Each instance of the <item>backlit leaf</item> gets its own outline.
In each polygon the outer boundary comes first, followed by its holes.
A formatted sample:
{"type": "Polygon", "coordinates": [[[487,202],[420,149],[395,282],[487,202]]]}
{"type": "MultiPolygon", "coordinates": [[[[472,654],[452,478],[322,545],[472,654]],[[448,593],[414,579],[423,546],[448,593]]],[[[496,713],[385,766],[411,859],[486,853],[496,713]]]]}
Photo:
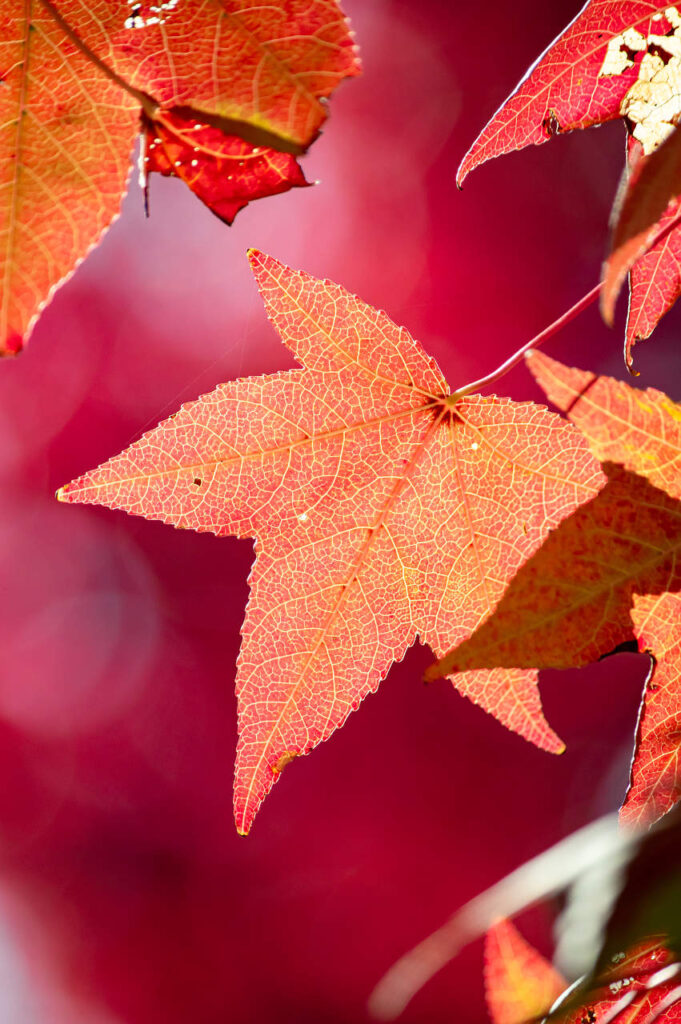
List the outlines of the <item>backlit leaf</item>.
{"type": "MultiPolygon", "coordinates": [[[[99,503],[192,529],[257,538],[237,679],[240,733],[235,786],[236,827],[247,833],[259,805],[285,765],[331,735],[418,637],[438,653],[471,633],[494,606],[508,580],[557,523],[598,490],[604,479],[578,430],[542,407],[495,397],[453,398],[437,366],[405,330],[337,285],[289,269],[268,256],[251,253],[253,269],[270,318],[304,369],[229,383],[186,407],[123,453],[62,489],[62,500],[99,503]]],[[[467,673],[454,681],[458,689],[520,734],[545,749],[559,752],[563,745],[543,719],[533,672],[467,673]]]]}
{"type": "MultiPolygon", "coordinates": [[[[582,430],[597,458],[616,461],[643,476],[675,498],[681,498],[681,406],[656,389],[639,390],[617,380],[569,368],[539,352],[533,352],[529,360],[530,368],[552,402],[568,414],[570,419],[582,430]]],[[[627,822],[652,821],[667,811],[681,796],[681,596],[665,592],[662,596],[635,596],[632,618],[641,649],[653,651],[656,659],[654,675],[648,681],[638,724],[637,751],[632,767],[631,783],[622,813],[627,822]]]]}
{"type": "Polygon", "coordinates": [[[231,224],[239,210],[254,199],[309,185],[294,155],[263,146],[256,146],[235,135],[228,135],[218,129],[191,118],[182,118],[177,114],[167,114],[162,123],[148,122],[145,127],[145,146],[142,164],[145,177],[154,172],[167,176],[179,177],[218,217],[231,224]]]}
{"type": "Polygon", "coordinates": [[[552,403],[566,413],[585,435],[594,454],[601,461],[618,462],[630,470],[648,478],[652,484],[665,490],[672,497],[681,498],[681,406],[659,390],[652,388],[642,390],[615,379],[568,367],[538,351],[532,351],[527,358],[528,366],[552,403]]]}
{"type": "Polygon", "coordinates": [[[681,747],[681,595],[681,505],[678,467],[681,461],[681,408],[653,388],[643,392],[622,383],[566,367],[535,352],[529,365],[551,398],[583,430],[597,458],[619,462],[640,476],[610,465],[610,481],[595,499],[562,523],[512,581],[496,611],[471,639],[442,659],[432,674],[482,667],[569,667],[587,664],[635,636],[642,651],[651,652],[657,663],[648,680],[639,722],[631,784],[622,814],[628,822],[651,822],[667,811],[681,795],[680,757],[681,747]]]}
{"type": "Polygon", "coordinates": [[[674,176],[678,143],[670,142],[662,156],[651,156],[672,133],[681,113],[681,7],[643,0],[590,0],[554,43],[543,54],[482,131],[462,161],[456,180],[461,184],[469,172],[486,160],[525,146],[544,142],[553,135],[619,118],[624,119],[630,138],[630,160],[638,183],[627,193],[615,232],[615,256],[607,263],[604,296],[604,314],[611,321],[615,298],[629,270],[633,267],[625,352],[629,366],[634,342],[648,336],[676,299],[681,288],[681,237],[675,229],[642,258],[664,215],[670,218],[678,211],[669,209],[669,176],[674,176]]]}
{"type": "MultiPolygon", "coordinates": [[[[0,0],[0,354],[17,352],[51,294],[98,240],[117,212],[129,172],[131,151],[140,127],[140,115],[159,134],[174,171],[227,221],[248,200],[306,183],[294,158],[314,140],[327,113],[323,102],[342,78],[359,73],[351,34],[335,0],[274,0],[266,5],[254,5],[248,0],[166,0],[157,4],[130,0],[30,0],[0,0]],[[184,128],[200,126],[190,147],[184,144],[184,128]],[[228,163],[238,165],[237,175],[229,179],[228,163]]],[[[149,160],[147,169],[169,170],[149,160]]]]}
{"type": "Polygon", "coordinates": [[[485,938],[485,989],[487,1002],[493,1024],[520,1024],[545,1014],[568,984],[546,959],[526,941],[510,921],[502,919],[491,927],[485,938]]]}

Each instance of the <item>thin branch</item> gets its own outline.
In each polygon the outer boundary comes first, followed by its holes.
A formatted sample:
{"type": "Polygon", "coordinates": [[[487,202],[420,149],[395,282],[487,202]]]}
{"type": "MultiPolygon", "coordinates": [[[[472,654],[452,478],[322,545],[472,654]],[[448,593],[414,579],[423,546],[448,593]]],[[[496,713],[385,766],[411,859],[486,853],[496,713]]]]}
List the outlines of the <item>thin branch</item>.
{"type": "Polygon", "coordinates": [[[537,347],[560,330],[564,326],[595,301],[600,293],[602,285],[599,283],[560,317],[541,332],[526,343],[493,372],[466,385],[456,391],[452,397],[452,402],[477,391],[482,387],[495,382],[507,374],[522,359],[526,352],[537,347]]]}
{"type": "MultiPolygon", "coordinates": [[[[595,301],[603,289],[604,281],[602,280],[559,318],[520,348],[493,372],[462,387],[451,395],[449,400],[452,405],[459,399],[477,391],[484,386],[494,383],[507,374],[523,357],[531,349],[536,349],[595,301]]],[[[681,224],[681,208],[675,217],[668,223],[660,228],[647,243],[645,251],[639,254],[638,260],[649,251],[681,224]]]]}

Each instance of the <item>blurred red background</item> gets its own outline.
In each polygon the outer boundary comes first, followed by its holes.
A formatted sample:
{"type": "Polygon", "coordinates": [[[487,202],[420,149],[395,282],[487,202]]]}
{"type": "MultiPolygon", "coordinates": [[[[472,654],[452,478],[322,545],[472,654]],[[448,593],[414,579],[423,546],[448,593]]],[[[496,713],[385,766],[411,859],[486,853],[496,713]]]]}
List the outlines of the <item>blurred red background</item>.
{"type": "MultiPolygon", "coordinates": [[[[246,248],[254,245],[292,265],[338,281],[407,326],[439,360],[453,388],[491,369],[595,284],[606,241],[609,208],[623,161],[625,132],[619,123],[562,138],[482,167],[458,194],[454,169],[469,144],[527,67],[579,9],[575,0],[490,0],[484,6],[439,0],[344,0],[363,54],[365,76],[342,87],[331,102],[331,119],[303,165],[319,186],[252,204],[228,230],[176,181],[153,180],[149,221],[134,182],[118,222],[47,308],[24,355],[0,366],[0,585],[2,589],[0,707],[0,1019],[5,1024],[262,1024],[352,1024],[366,1019],[365,998],[386,967],[464,901],[535,852],[622,800],[646,658],[624,653],[581,672],[543,673],[542,692],[548,718],[569,745],[562,758],[540,753],[441,683],[425,688],[420,681],[430,652],[415,648],[332,740],[284,772],[246,841],[235,835],[231,813],[231,776],[236,737],[233,683],[252,544],[183,532],[100,509],[57,505],[54,489],[123,448],[179,405],[226,379],[290,367],[290,357],[268,325],[247,265],[246,248]]],[[[471,947],[418,996],[405,1016],[407,1022],[485,1022],[479,945],[471,947]]],[[[593,308],[548,344],[547,352],[567,362],[623,377],[622,319],[611,333],[593,308]]],[[[635,354],[641,383],[679,391],[673,355],[681,314],[676,310],[635,354]]],[[[503,380],[502,393],[542,400],[522,366],[503,380]]],[[[526,934],[547,945],[547,918],[535,913],[526,934]]]]}

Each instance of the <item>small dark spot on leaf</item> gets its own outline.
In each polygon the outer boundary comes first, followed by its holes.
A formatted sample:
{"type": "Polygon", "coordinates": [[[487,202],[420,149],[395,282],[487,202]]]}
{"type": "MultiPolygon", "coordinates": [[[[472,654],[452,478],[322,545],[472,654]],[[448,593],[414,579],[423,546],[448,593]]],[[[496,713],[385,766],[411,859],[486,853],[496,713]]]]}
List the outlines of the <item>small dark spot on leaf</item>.
{"type": "Polygon", "coordinates": [[[198,487],[200,487],[202,483],[202,482],[201,478],[196,477],[193,481],[194,485],[198,487]]]}
{"type": "Polygon", "coordinates": [[[558,134],[561,130],[559,121],[554,109],[549,109],[546,113],[542,123],[543,130],[548,138],[558,134]]]}
{"type": "Polygon", "coordinates": [[[670,60],[672,55],[659,44],[653,43],[648,48],[648,52],[653,56],[658,56],[666,66],[670,60]]]}
{"type": "Polygon", "coordinates": [[[623,42],[620,46],[620,50],[625,54],[628,60],[632,63],[634,63],[636,59],[636,55],[637,51],[628,46],[623,42]]]}

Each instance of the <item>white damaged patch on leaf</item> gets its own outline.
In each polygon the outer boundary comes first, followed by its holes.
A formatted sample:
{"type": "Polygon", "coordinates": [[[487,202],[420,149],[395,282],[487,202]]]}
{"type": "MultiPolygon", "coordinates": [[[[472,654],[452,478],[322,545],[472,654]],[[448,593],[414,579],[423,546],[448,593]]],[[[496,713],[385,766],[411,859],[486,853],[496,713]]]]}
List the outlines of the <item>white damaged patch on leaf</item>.
{"type": "Polygon", "coordinates": [[[170,12],[177,7],[179,0],[161,0],[157,3],[144,3],[139,0],[127,0],[130,13],[123,26],[128,29],[139,29],[163,23],[170,12]]]}
{"type": "Polygon", "coordinates": [[[634,137],[640,141],[646,155],[656,149],[670,134],[681,118],[681,14],[677,7],[669,7],[662,13],[651,18],[651,32],[646,36],[631,27],[609,42],[599,77],[618,75],[635,65],[638,53],[644,52],[639,64],[638,79],[625,95],[619,112],[631,122],[634,137]]]}

